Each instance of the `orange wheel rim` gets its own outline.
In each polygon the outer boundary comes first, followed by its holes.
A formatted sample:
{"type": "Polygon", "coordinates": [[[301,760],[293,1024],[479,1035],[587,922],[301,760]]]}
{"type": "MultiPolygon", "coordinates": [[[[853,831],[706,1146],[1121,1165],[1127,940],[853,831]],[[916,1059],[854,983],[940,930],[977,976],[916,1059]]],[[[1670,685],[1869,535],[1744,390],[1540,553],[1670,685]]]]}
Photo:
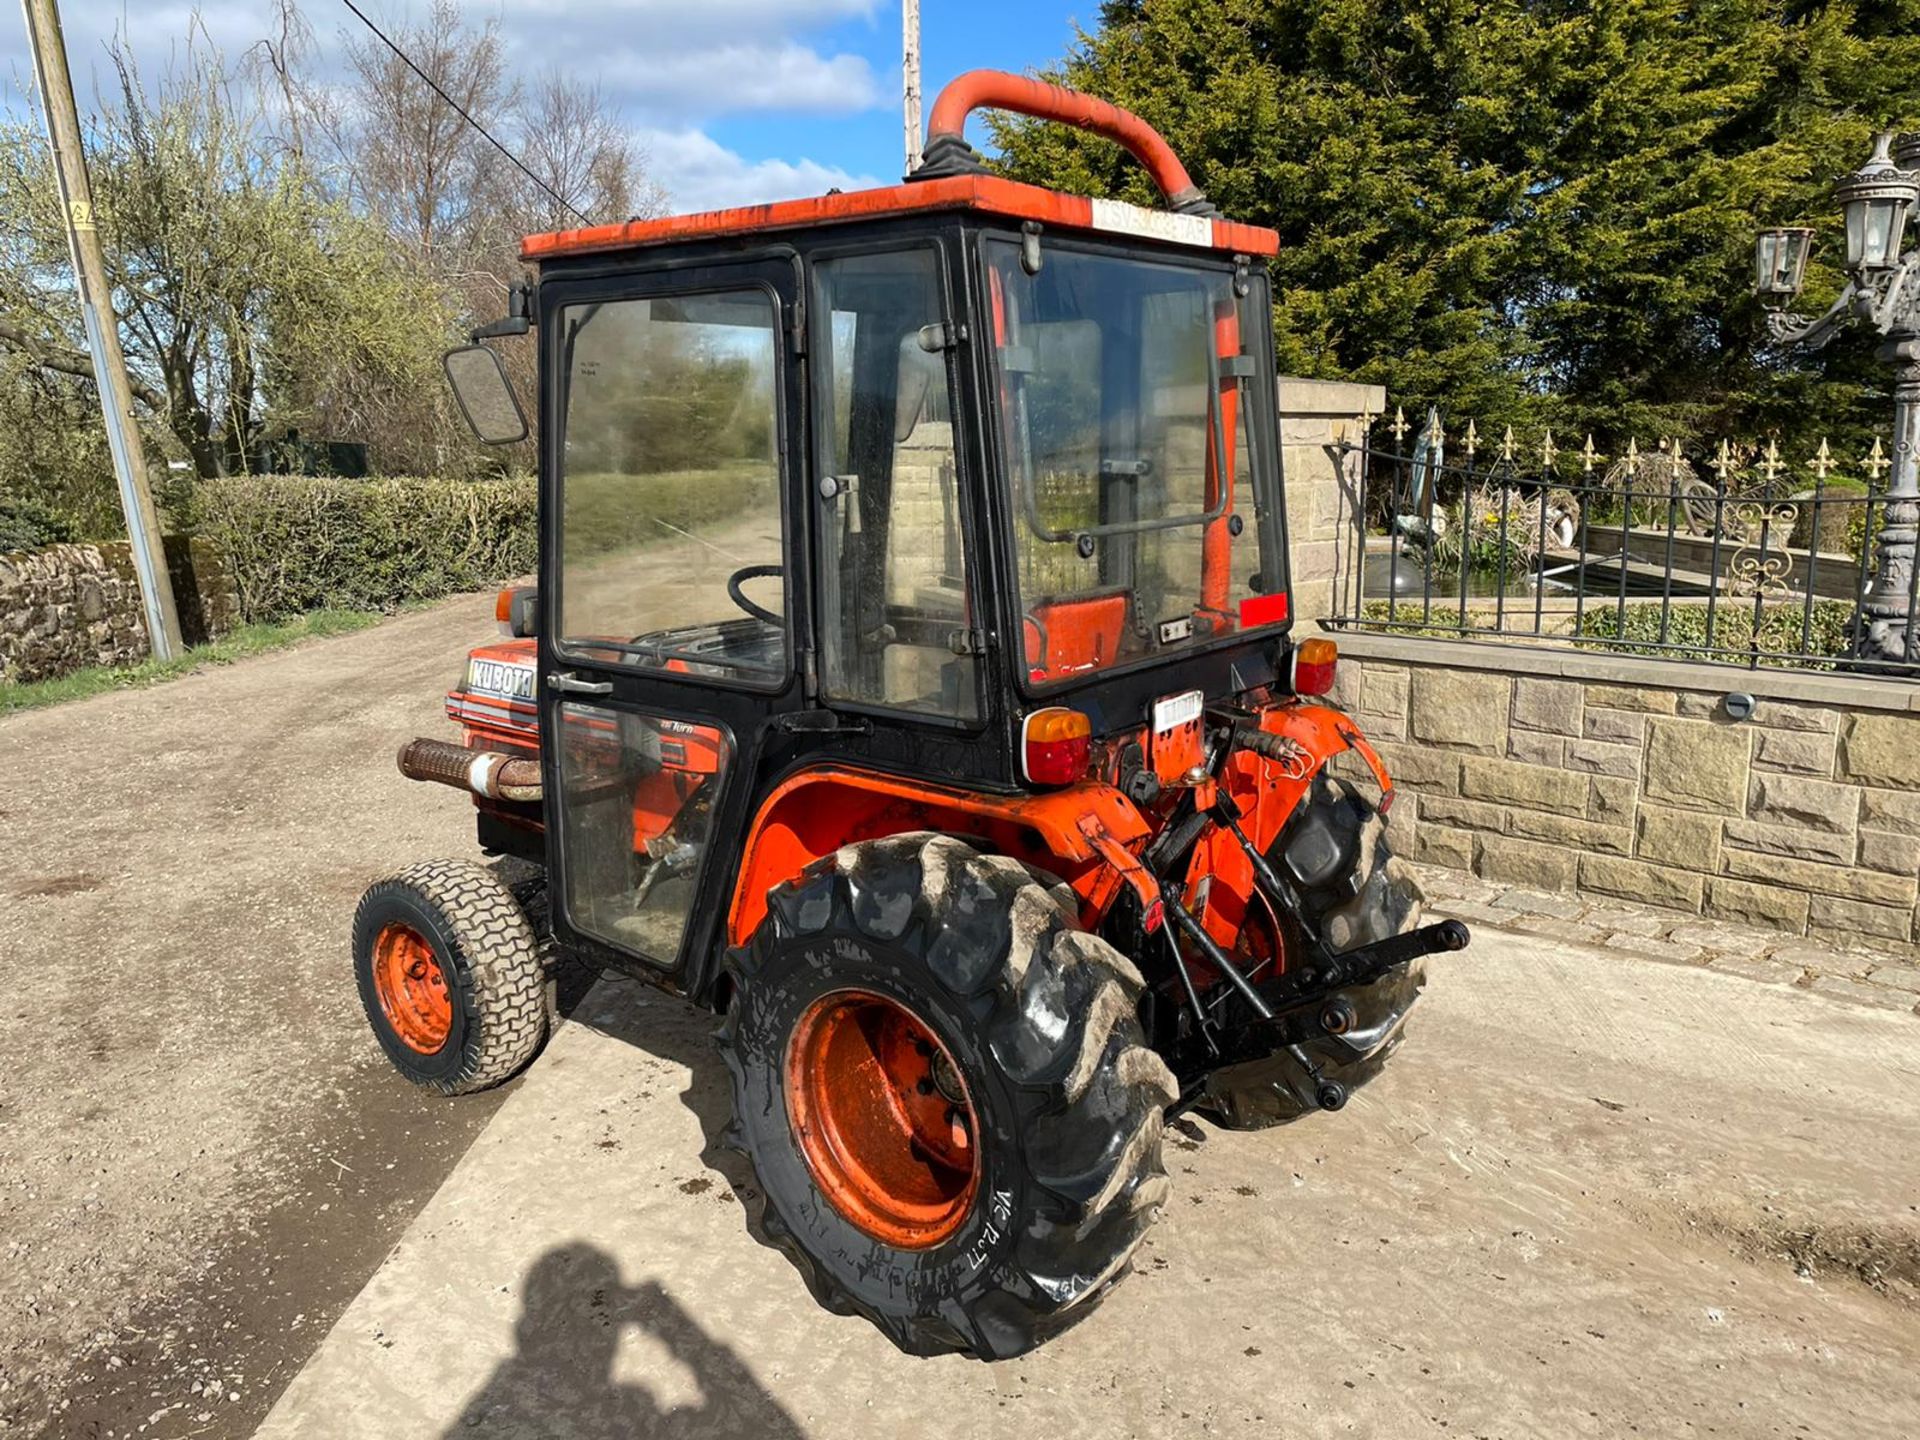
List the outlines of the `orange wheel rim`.
{"type": "Polygon", "coordinates": [[[395,1034],[410,1048],[422,1054],[435,1054],[446,1042],[452,1027],[452,1002],[441,965],[429,941],[410,926],[396,923],[385,926],[374,941],[373,970],[376,994],[383,1014],[395,1034]]]}
{"type": "Polygon", "coordinates": [[[873,1239],[904,1249],[930,1249],[956,1234],[972,1207],[980,1173],[975,1112],[951,1054],[929,1028],[901,1004],[869,991],[835,991],[815,1002],[803,1016],[790,1041],[786,1059],[786,1091],[790,1121],[803,1156],[821,1190],[844,1217],[873,1239]]]}

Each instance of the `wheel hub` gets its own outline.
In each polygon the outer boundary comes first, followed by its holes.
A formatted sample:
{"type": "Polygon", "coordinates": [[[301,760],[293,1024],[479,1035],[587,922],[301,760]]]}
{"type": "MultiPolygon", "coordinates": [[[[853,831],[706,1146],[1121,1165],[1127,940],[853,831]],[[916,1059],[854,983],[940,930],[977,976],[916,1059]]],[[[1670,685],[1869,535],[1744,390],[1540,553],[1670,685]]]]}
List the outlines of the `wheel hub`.
{"type": "Polygon", "coordinates": [[[969,1213],[980,1178],[976,1117],[957,1065],[932,1030],[902,1004],[871,992],[847,989],[820,998],[804,1013],[788,1045],[785,1072],[789,1119],[803,1157],[819,1187],[840,1214],[872,1238],[905,1249],[928,1249],[952,1237],[969,1213]]]}
{"type": "Polygon", "coordinates": [[[374,942],[373,971],[376,995],[385,1019],[402,1042],[420,1054],[434,1054],[445,1045],[452,1028],[452,1003],[443,971],[429,941],[410,926],[393,922],[382,929],[374,942]]]}

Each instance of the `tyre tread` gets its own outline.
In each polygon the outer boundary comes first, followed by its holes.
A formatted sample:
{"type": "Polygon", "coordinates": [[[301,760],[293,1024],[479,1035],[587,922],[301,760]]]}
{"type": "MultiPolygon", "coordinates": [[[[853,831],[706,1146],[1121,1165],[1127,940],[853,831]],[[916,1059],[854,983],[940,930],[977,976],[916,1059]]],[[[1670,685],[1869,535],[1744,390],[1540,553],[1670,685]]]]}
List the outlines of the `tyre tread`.
{"type": "MultiPolygon", "coordinates": [[[[413,863],[372,886],[361,901],[362,913],[392,889],[410,891],[440,913],[454,941],[450,962],[466,974],[470,996],[469,1031],[460,1066],[450,1074],[420,1082],[447,1095],[470,1093],[497,1085],[520,1071],[536,1054],[548,1033],[549,1019],[542,948],[513,889],[488,868],[467,861],[431,860],[413,863]]],[[[369,1020],[378,1025],[379,1019],[368,1002],[369,1020]]]]}
{"type": "Polygon", "coordinates": [[[974,1295],[929,1314],[885,1313],[856,1297],[809,1254],[780,1216],[738,1122],[726,1127],[721,1144],[741,1154],[760,1180],[746,1207],[755,1237],[788,1255],[818,1301],[831,1310],[863,1314],[910,1354],[934,1354],[958,1350],[993,1359],[1024,1352],[1092,1309],[1128,1263],[1168,1191],[1160,1147],[1164,1108],[1175,1097],[1173,1076],[1159,1056],[1146,1047],[1135,1009],[1143,984],[1135,967],[1102,938],[1074,929],[1078,900],[1055,878],[1006,857],[983,854],[944,834],[913,833],[845,846],[769,896],[768,920],[749,944],[729,953],[737,1000],[716,1035],[734,1080],[735,1109],[745,1102],[745,1067],[738,1050],[740,999],[777,939],[854,922],[853,882],[910,886],[929,935],[950,923],[963,892],[974,906],[987,891],[1004,917],[1001,952],[991,972],[973,987],[944,982],[952,998],[985,1005],[984,1035],[1015,1034],[1030,1065],[1007,1071],[1032,1108],[1018,1140],[1040,1214],[1016,1218],[1015,1231],[1025,1230],[1010,1262],[1025,1284],[974,1295]],[[1064,1033],[1049,1043],[1028,1020],[1031,1007],[1060,992],[1073,971],[1075,993],[1091,993],[1094,1002],[1069,1009],[1064,1033]],[[1085,1162],[1062,1174],[1048,1141],[1064,1134],[1090,1150],[1085,1162]],[[1048,1244],[1075,1247],[1063,1278],[1049,1276],[1048,1244]]]}

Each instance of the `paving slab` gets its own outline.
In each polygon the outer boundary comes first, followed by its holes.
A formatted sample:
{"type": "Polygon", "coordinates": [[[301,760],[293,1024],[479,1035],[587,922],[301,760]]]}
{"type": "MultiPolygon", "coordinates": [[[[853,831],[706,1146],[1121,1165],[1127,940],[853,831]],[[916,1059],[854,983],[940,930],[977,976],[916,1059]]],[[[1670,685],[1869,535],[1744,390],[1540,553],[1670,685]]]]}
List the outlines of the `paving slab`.
{"type": "Polygon", "coordinates": [[[491,1436],[586,1440],[616,1437],[1375,1436],[1912,1436],[1920,1365],[1919,1020],[1810,993],[1488,930],[1465,955],[1439,958],[1405,1048],[1342,1113],[1254,1134],[1183,1122],[1166,1137],[1174,1195],[1131,1275],[1089,1319],[1035,1354],[1002,1364],[904,1357],[863,1321],[817,1309],[785,1258],[748,1237],[735,1188],[751,1180],[712,1149],[728,1100],[707,1017],[632,983],[602,982],[506,1102],[276,1405],[258,1433],[270,1440],[491,1436]]]}

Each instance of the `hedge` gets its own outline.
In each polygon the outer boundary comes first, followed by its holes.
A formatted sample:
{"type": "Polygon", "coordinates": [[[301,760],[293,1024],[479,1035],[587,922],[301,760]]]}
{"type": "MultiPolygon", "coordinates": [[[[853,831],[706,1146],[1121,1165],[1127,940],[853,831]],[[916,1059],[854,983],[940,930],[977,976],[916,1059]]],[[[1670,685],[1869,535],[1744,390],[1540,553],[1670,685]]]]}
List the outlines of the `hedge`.
{"type": "MultiPolygon", "coordinates": [[[[1802,656],[1802,625],[1809,620],[1802,599],[1764,605],[1756,647],[1752,598],[1723,597],[1715,606],[1710,644],[1705,604],[1675,604],[1668,610],[1663,644],[1660,601],[1628,601],[1623,626],[1617,605],[1599,598],[1581,616],[1578,632],[1570,638],[1578,648],[1675,660],[1737,662],[1760,650],[1760,666],[1827,671],[1850,652],[1855,605],[1850,601],[1815,599],[1802,656]]],[[[1399,602],[1390,618],[1388,601],[1367,601],[1362,611],[1361,622],[1396,621],[1392,634],[1449,639],[1501,639],[1524,644],[1539,639],[1562,641],[1570,637],[1554,634],[1537,637],[1527,630],[1494,634],[1491,604],[1469,615],[1467,624],[1478,628],[1463,635],[1460,608],[1436,605],[1423,617],[1418,600],[1399,602]]]]}
{"type": "Polygon", "coordinates": [[[1671,650],[1663,647],[1659,603],[1628,604],[1623,627],[1618,609],[1610,606],[1585,612],[1580,630],[1582,646],[1615,652],[1647,654],[1679,660],[1736,660],[1758,651],[1763,666],[1816,670],[1833,669],[1822,659],[1843,657],[1849,653],[1856,607],[1851,601],[1815,599],[1810,616],[1802,598],[1764,604],[1756,634],[1753,599],[1723,596],[1714,609],[1711,637],[1705,605],[1674,605],[1669,612],[1664,640],[1671,650]]]}
{"type": "Polygon", "coordinates": [[[31,498],[0,493],[0,554],[33,551],[55,544],[73,542],[77,537],[72,526],[54,510],[31,498]]]}
{"type": "Polygon", "coordinates": [[[230,567],[245,622],[276,621],[320,609],[385,610],[413,601],[484,588],[534,571],[537,564],[537,484],[531,477],[483,480],[395,477],[366,480],[270,475],[202,481],[195,490],[195,531],[215,545],[230,567]]]}

